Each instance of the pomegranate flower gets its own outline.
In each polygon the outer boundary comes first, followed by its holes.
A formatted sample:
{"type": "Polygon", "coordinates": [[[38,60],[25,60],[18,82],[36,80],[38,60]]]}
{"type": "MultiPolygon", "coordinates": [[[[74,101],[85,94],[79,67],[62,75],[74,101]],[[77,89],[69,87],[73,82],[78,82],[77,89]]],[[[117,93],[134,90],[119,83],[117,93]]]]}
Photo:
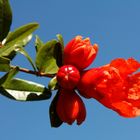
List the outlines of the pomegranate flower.
{"type": "Polygon", "coordinates": [[[140,67],[140,63],[135,60],[132,57],[127,60],[120,58],[117,59],[113,60],[110,64],[103,66],[99,68],[95,68],[85,71],[81,74],[81,79],[78,85],[78,89],[79,89],[81,95],[87,98],[94,98],[107,107],[115,111],[121,115],[121,116],[128,117],[133,117],[140,116],[140,71],[135,74],[132,73],[136,72],[140,67]]]}
{"type": "Polygon", "coordinates": [[[57,103],[56,110],[59,117],[62,121],[67,123],[71,125],[76,119],[78,125],[80,125],[85,119],[86,115],[86,111],[85,106],[82,100],[76,93],[74,90],[70,90],[60,89],[60,91],[57,103]]]}
{"type": "Polygon", "coordinates": [[[126,60],[122,58],[118,58],[113,60],[108,64],[97,68],[93,68],[88,70],[83,70],[86,68],[92,63],[95,58],[98,51],[98,47],[97,44],[91,45],[89,38],[82,40],[82,36],[77,36],[69,42],[66,46],[64,50],[64,65],[59,70],[57,74],[57,80],[60,88],[60,92],[57,104],[56,110],[59,117],[62,121],[71,124],[77,119],[77,124],[81,124],[85,120],[86,114],[85,106],[81,99],[74,90],[78,90],[79,94],[86,98],[94,98],[106,107],[115,111],[120,115],[124,117],[133,117],[140,116],[140,72],[136,72],[140,67],[140,63],[134,59],[130,58],[126,60]]]}
{"type": "Polygon", "coordinates": [[[87,38],[83,40],[81,36],[77,36],[69,42],[66,46],[64,50],[64,64],[67,65],[72,65],[76,67],[80,70],[81,70],[87,67],[92,63],[95,58],[98,51],[98,45],[96,44],[92,45],[89,38],[87,38]]]}

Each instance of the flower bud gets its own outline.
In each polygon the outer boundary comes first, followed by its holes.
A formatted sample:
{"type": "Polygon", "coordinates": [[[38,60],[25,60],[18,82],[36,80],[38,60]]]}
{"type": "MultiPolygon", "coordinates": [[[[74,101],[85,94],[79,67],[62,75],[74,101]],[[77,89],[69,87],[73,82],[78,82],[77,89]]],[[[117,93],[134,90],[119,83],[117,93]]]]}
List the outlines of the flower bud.
{"type": "Polygon", "coordinates": [[[76,119],[78,125],[80,125],[85,119],[86,115],[86,111],[85,106],[82,100],[75,92],[76,91],[71,90],[67,90],[61,89],[59,95],[56,108],[57,113],[59,117],[62,121],[67,123],[71,125],[76,119]]]}
{"type": "Polygon", "coordinates": [[[74,89],[77,85],[80,79],[80,74],[78,70],[78,69],[71,65],[66,65],[62,66],[59,70],[57,74],[57,79],[58,83],[60,86],[61,87],[65,89],[74,89]]]}
{"type": "Polygon", "coordinates": [[[87,67],[92,63],[96,56],[98,49],[98,45],[96,44],[92,45],[89,38],[87,38],[83,40],[81,36],[77,36],[69,42],[66,46],[64,50],[64,64],[68,64],[76,66],[79,70],[81,70],[87,67]]]}

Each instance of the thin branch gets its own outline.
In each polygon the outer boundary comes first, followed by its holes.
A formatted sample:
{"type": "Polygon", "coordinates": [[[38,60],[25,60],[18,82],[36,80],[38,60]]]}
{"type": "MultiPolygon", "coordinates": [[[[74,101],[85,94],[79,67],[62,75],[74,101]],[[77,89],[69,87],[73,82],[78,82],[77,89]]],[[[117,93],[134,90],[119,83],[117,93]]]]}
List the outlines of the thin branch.
{"type": "Polygon", "coordinates": [[[4,47],[3,46],[1,41],[0,44],[0,48],[4,47]]]}
{"type": "MultiPolygon", "coordinates": [[[[37,71],[35,71],[24,68],[19,67],[19,71],[26,73],[31,74],[42,77],[46,77],[51,78],[55,76],[52,74],[48,74],[37,71]]],[[[12,70],[13,69],[17,67],[16,66],[10,66],[12,70]]]]}

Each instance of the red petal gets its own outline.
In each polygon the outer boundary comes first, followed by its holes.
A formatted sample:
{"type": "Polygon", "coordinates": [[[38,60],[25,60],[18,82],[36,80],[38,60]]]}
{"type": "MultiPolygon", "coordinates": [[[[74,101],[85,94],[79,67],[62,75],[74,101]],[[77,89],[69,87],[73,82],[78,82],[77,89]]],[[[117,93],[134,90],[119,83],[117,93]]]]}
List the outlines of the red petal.
{"type": "Polygon", "coordinates": [[[77,124],[79,125],[85,120],[86,114],[86,110],[83,102],[79,96],[74,92],[76,91],[66,90],[61,89],[57,104],[56,110],[58,115],[62,121],[67,123],[71,125],[75,120],[77,120],[77,124]]]}
{"type": "Polygon", "coordinates": [[[127,95],[128,97],[127,96],[128,101],[132,103],[134,107],[135,106],[140,107],[140,71],[139,73],[132,75],[127,78],[127,95]]]}
{"type": "Polygon", "coordinates": [[[119,70],[119,71],[121,75],[126,77],[127,75],[132,73],[136,71],[140,68],[140,63],[134,59],[132,58],[128,58],[130,59],[126,60],[122,58],[119,58],[112,60],[110,64],[110,66],[114,67],[119,70]]]}
{"type": "Polygon", "coordinates": [[[140,108],[135,107],[134,108],[132,104],[125,101],[122,101],[114,103],[111,105],[115,108],[112,109],[114,110],[120,114],[121,116],[125,117],[129,117],[129,118],[133,117],[140,116],[140,108]]]}

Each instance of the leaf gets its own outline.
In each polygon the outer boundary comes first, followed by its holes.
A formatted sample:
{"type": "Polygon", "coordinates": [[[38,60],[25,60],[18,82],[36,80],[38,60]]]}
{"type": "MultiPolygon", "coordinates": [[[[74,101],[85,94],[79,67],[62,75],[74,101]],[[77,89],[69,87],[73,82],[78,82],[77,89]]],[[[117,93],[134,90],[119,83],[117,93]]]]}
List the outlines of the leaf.
{"type": "Polygon", "coordinates": [[[37,51],[36,60],[36,65],[39,71],[45,73],[52,74],[56,74],[59,68],[57,67],[61,67],[63,64],[63,58],[64,44],[62,36],[59,34],[57,35],[58,41],[54,40],[49,41],[45,44],[43,44],[43,43],[37,36],[36,39],[36,47],[37,45],[36,49],[37,51]]]}
{"type": "Polygon", "coordinates": [[[49,99],[51,96],[51,92],[44,86],[37,83],[21,79],[15,78],[16,79],[12,79],[7,82],[3,84],[2,85],[0,88],[0,93],[5,96],[11,99],[13,99],[19,101],[36,101],[49,99]]]}
{"type": "Polygon", "coordinates": [[[52,40],[50,41],[49,41],[41,47],[37,53],[36,58],[36,65],[39,71],[44,73],[53,74],[57,73],[58,69],[58,67],[56,63],[56,58],[55,49],[57,41],[56,40],[52,40]]]}
{"type": "Polygon", "coordinates": [[[29,43],[29,42],[32,38],[32,34],[28,36],[26,36],[28,37],[24,39],[22,43],[22,41],[20,42],[19,42],[13,46],[9,47],[10,48],[6,47],[8,48],[3,47],[4,52],[0,54],[1,55],[10,59],[11,61],[16,55],[16,51],[14,51],[18,48],[16,47],[23,47],[29,43]],[[23,45],[23,43],[24,43],[24,44],[23,45]]]}
{"type": "Polygon", "coordinates": [[[35,44],[36,52],[38,52],[38,51],[44,44],[36,34],[36,37],[35,44]]]}
{"type": "Polygon", "coordinates": [[[27,58],[34,70],[35,72],[36,70],[36,68],[34,64],[32,59],[24,49],[23,47],[18,47],[14,50],[17,52],[21,53],[22,54],[27,58]]]}
{"type": "Polygon", "coordinates": [[[56,43],[54,51],[54,54],[56,61],[57,66],[60,67],[63,65],[63,48],[59,42],[57,43],[56,43]]]}
{"type": "Polygon", "coordinates": [[[8,72],[10,69],[10,60],[6,58],[2,57],[0,57],[0,71],[4,72],[8,72]]]}
{"type": "Polygon", "coordinates": [[[62,122],[58,116],[57,112],[56,111],[56,107],[59,94],[59,90],[51,103],[49,110],[50,119],[51,125],[52,127],[56,127],[56,128],[62,125],[63,121],[62,122]]]}
{"type": "Polygon", "coordinates": [[[59,42],[64,49],[64,42],[63,38],[61,34],[58,34],[56,35],[59,42]]]}
{"type": "Polygon", "coordinates": [[[56,61],[58,66],[61,67],[63,64],[63,60],[64,46],[64,42],[63,38],[61,34],[57,34],[57,37],[59,44],[56,44],[56,61]]]}
{"type": "MultiPolygon", "coordinates": [[[[9,33],[9,34],[6,39],[4,43],[4,48],[3,46],[0,50],[0,56],[3,56],[8,57],[14,52],[16,51],[13,51],[17,48],[16,47],[20,46],[24,46],[31,40],[32,36],[32,32],[36,30],[37,29],[39,25],[36,23],[30,23],[28,24],[27,24],[23,26],[20,27],[13,32],[9,33]]],[[[13,54],[11,58],[13,58],[14,55],[13,54]]]]}
{"type": "Polygon", "coordinates": [[[24,43],[25,45],[24,39],[28,37],[27,36],[31,35],[39,26],[39,24],[34,22],[33,23],[29,23],[18,28],[13,32],[10,33],[6,39],[5,45],[9,45],[10,43],[10,45],[20,42],[20,45],[22,41],[24,46],[24,43]]]}
{"type": "Polygon", "coordinates": [[[12,12],[9,2],[9,0],[0,0],[0,42],[2,42],[2,41],[7,35],[10,29],[10,28],[12,21],[12,12]]]}
{"type": "Polygon", "coordinates": [[[12,99],[19,101],[30,101],[45,100],[50,98],[51,96],[51,92],[44,86],[37,83],[17,78],[13,79],[14,76],[18,73],[19,69],[20,68],[16,67],[15,68],[11,70],[0,79],[0,93],[5,96],[12,99]]]}
{"type": "Polygon", "coordinates": [[[55,77],[51,79],[48,85],[49,90],[54,90],[58,89],[57,81],[56,76],[55,77]]]}
{"type": "Polygon", "coordinates": [[[2,85],[7,83],[18,73],[19,69],[20,68],[16,67],[12,69],[1,78],[0,79],[0,86],[2,86],[2,85]]]}

